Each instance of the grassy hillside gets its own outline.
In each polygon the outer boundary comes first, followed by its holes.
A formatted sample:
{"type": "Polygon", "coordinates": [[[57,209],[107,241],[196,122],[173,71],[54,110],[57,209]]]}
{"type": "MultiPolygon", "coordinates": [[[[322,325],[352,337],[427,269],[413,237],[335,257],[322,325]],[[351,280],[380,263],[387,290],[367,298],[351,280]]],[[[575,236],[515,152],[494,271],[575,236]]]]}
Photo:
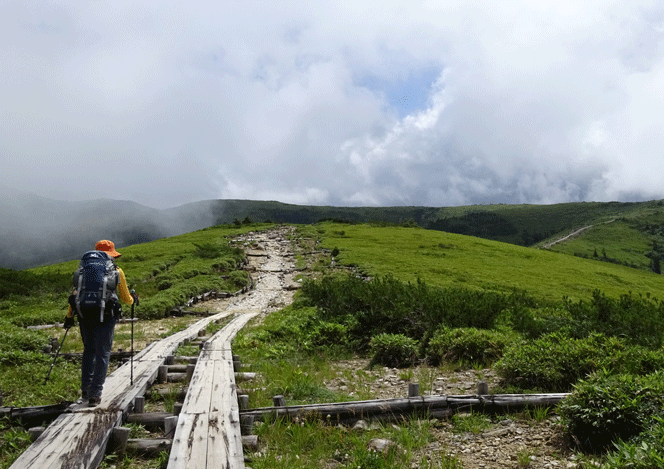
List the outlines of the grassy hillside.
{"type": "Polygon", "coordinates": [[[229,200],[218,200],[195,203],[169,211],[172,216],[185,216],[209,211],[216,223],[230,223],[236,220],[266,221],[302,224],[310,224],[329,219],[345,221],[353,223],[376,222],[395,224],[416,224],[420,227],[481,237],[522,245],[530,245],[562,231],[621,216],[628,216],[644,207],[652,206],[655,202],[627,203],[612,202],[572,203],[545,205],[484,205],[449,207],[347,207],[294,205],[267,201],[229,200]]]}
{"type": "Polygon", "coordinates": [[[664,255],[664,208],[660,201],[635,205],[631,211],[622,213],[616,216],[608,216],[604,221],[598,220],[594,223],[588,222],[586,226],[592,226],[564,242],[556,244],[550,247],[550,251],[594,259],[600,261],[618,263],[641,269],[651,270],[653,257],[661,260],[664,255]]]}
{"type": "Polygon", "coordinates": [[[516,289],[524,290],[539,298],[558,301],[564,296],[574,299],[588,299],[596,288],[613,297],[630,292],[664,298],[664,276],[606,262],[601,262],[539,249],[529,248],[478,238],[415,228],[325,223],[316,226],[324,247],[339,250],[338,263],[357,266],[369,275],[390,273],[405,281],[414,281],[419,278],[432,285],[447,286],[456,285],[507,292],[516,289]]]}

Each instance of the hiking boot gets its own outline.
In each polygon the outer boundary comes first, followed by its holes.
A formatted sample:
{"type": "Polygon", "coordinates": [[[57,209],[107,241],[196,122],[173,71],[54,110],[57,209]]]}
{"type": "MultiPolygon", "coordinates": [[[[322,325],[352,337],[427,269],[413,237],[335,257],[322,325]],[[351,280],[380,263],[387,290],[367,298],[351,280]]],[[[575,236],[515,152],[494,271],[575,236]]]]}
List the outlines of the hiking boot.
{"type": "Polygon", "coordinates": [[[101,403],[101,396],[99,395],[97,396],[93,396],[89,398],[88,405],[91,407],[93,407],[101,403]]]}

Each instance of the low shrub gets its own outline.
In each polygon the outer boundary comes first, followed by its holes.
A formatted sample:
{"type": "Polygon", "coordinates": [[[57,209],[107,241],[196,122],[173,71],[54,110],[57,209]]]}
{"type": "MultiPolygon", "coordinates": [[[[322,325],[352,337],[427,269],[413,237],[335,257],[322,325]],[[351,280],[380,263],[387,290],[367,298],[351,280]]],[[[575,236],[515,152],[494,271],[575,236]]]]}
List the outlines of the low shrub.
{"type": "Polygon", "coordinates": [[[515,305],[507,315],[507,325],[516,331],[528,338],[535,339],[547,334],[556,333],[560,333],[564,335],[572,335],[576,337],[586,337],[590,332],[578,335],[578,325],[572,320],[567,312],[561,308],[544,307],[536,308],[531,308],[524,305],[515,305]]]}
{"type": "Polygon", "coordinates": [[[353,275],[342,277],[324,277],[320,280],[306,280],[300,290],[309,305],[318,307],[320,318],[346,324],[351,342],[355,345],[357,350],[366,351],[372,336],[383,333],[390,334],[402,334],[415,339],[425,338],[425,342],[434,330],[440,327],[473,327],[481,329],[492,329],[503,311],[513,302],[531,301],[525,295],[509,294],[461,288],[444,288],[430,287],[420,280],[413,284],[400,281],[391,276],[375,277],[368,281],[353,275]]]}
{"type": "Polygon", "coordinates": [[[467,363],[475,363],[483,365],[487,365],[500,358],[507,345],[515,339],[515,335],[497,331],[472,328],[442,328],[435,332],[428,345],[427,352],[427,357],[434,366],[444,361],[451,362],[461,361],[467,363]]]}
{"type": "Polygon", "coordinates": [[[577,304],[565,299],[564,305],[575,324],[572,333],[583,334],[587,332],[599,332],[606,335],[623,337],[636,344],[652,347],[658,347],[663,344],[664,336],[664,303],[648,296],[634,296],[630,293],[621,295],[619,299],[609,298],[599,290],[595,290],[590,301],[580,300],[577,304]]]}
{"type": "Polygon", "coordinates": [[[629,467],[635,469],[648,469],[664,467],[664,418],[660,417],[654,417],[652,425],[648,430],[643,432],[637,437],[627,442],[621,441],[614,444],[616,449],[607,455],[606,460],[603,466],[606,469],[621,469],[629,467]]]}
{"type": "Polygon", "coordinates": [[[335,347],[347,344],[347,327],[343,324],[324,322],[322,322],[314,326],[309,336],[313,346],[320,347],[335,347]]]}
{"type": "Polygon", "coordinates": [[[660,371],[644,376],[639,376],[624,374],[613,374],[605,370],[575,385],[573,393],[559,404],[558,411],[571,439],[583,451],[596,453],[606,451],[612,448],[614,443],[620,440],[627,441],[637,436],[653,422],[654,417],[664,417],[664,374],[660,371]]]}
{"type": "Polygon", "coordinates": [[[229,273],[228,278],[228,282],[230,282],[233,286],[237,288],[241,288],[248,285],[249,281],[249,275],[247,271],[241,270],[237,270],[229,273]]]}
{"type": "Polygon", "coordinates": [[[595,334],[585,339],[573,339],[558,333],[545,335],[538,339],[530,341],[522,341],[506,348],[501,359],[496,363],[495,368],[503,379],[504,384],[524,389],[536,389],[548,392],[569,391],[574,383],[597,370],[608,355],[617,353],[625,347],[620,341],[614,338],[608,338],[600,334],[595,334]]]}
{"type": "Polygon", "coordinates": [[[370,363],[370,367],[377,364],[395,368],[412,366],[417,360],[417,341],[402,334],[387,334],[383,333],[375,336],[371,339],[370,346],[372,357],[370,363]]]}
{"type": "Polygon", "coordinates": [[[652,350],[642,346],[630,345],[628,341],[595,333],[581,339],[572,338],[559,333],[545,335],[538,339],[530,341],[522,341],[505,349],[503,357],[494,365],[506,385],[524,389],[538,389],[546,392],[569,391],[576,382],[601,369],[605,369],[615,373],[629,373],[639,375],[647,374],[664,367],[664,349],[652,350]]]}

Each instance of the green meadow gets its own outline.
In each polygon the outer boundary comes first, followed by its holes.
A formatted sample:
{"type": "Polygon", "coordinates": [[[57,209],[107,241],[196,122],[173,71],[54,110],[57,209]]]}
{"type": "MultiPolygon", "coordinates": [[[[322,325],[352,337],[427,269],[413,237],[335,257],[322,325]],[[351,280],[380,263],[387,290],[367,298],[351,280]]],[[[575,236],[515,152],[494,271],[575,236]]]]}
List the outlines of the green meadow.
{"type": "Polygon", "coordinates": [[[515,289],[524,290],[535,297],[550,301],[560,301],[564,296],[574,300],[589,299],[594,290],[599,289],[608,296],[617,297],[628,292],[664,298],[664,277],[648,271],[541,249],[523,247],[474,237],[414,228],[323,223],[316,226],[323,248],[340,250],[337,259],[340,264],[357,266],[361,272],[371,275],[391,274],[404,281],[413,282],[419,278],[429,284],[443,287],[454,286],[509,292],[515,289]]]}

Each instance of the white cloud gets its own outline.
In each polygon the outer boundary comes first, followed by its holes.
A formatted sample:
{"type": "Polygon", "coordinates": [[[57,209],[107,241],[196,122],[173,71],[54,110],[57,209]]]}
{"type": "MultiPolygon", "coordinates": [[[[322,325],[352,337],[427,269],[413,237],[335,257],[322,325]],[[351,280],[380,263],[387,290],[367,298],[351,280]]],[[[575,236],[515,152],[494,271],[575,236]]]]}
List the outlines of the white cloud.
{"type": "Polygon", "coordinates": [[[0,87],[0,183],[61,199],[128,198],[160,208],[211,197],[267,199],[306,204],[406,204],[451,205],[485,202],[549,202],[664,197],[664,177],[654,171],[664,151],[664,10],[658,1],[612,1],[402,2],[320,2],[111,2],[51,1],[40,5],[10,0],[0,7],[0,87]],[[437,68],[440,78],[427,83],[437,68]]]}

